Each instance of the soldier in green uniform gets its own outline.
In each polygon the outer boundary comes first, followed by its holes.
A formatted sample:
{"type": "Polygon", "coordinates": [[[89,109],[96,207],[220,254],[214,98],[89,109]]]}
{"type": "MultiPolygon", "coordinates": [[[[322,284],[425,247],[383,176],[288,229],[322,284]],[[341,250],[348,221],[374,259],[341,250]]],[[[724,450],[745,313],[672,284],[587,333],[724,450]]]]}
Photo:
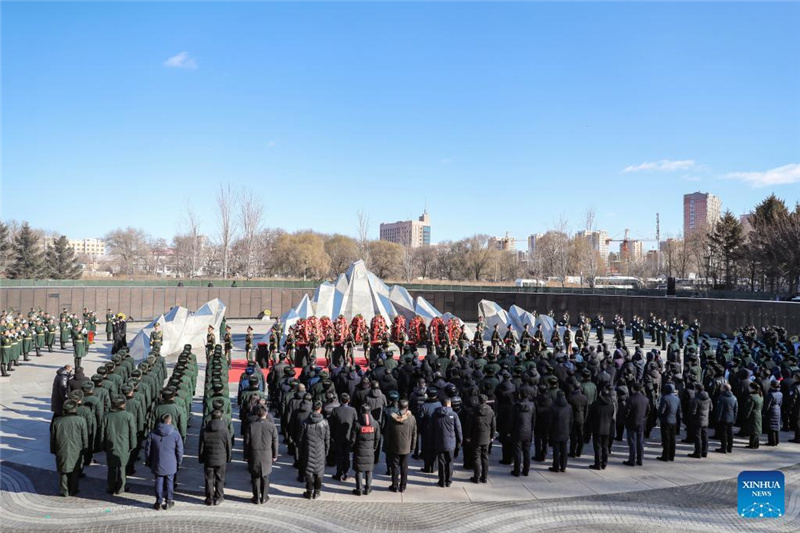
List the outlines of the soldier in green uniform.
{"type": "Polygon", "coordinates": [[[124,396],[117,396],[112,403],[112,410],[104,415],[102,427],[103,445],[106,452],[108,469],[107,482],[107,491],[112,494],[120,495],[127,490],[126,481],[126,469],[131,451],[136,447],[136,422],[133,414],[126,410],[126,400],[124,396]]]}
{"type": "Polygon", "coordinates": [[[105,329],[107,336],[107,341],[112,341],[114,315],[109,307],[105,316],[106,321],[105,324],[105,329]]]}
{"type": "Polygon", "coordinates": [[[14,370],[8,366],[11,364],[11,353],[13,341],[11,337],[11,331],[7,328],[0,338],[0,375],[3,377],[9,377],[8,370],[14,370]]]}
{"type": "Polygon", "coordinates": [[[88,429],[85,421],[77,412],[78,406],[73,400],[66,400],[63,405],[62,415],[53,419],[50,434],[50,451],[55,455],[57,469],[60,479],[60,492],[62,496],[66,497],[79,493],[79,482],[84,456],[84,451],[89,445],[88,429]]]}
{"type": "Polygon", "coordinates": [[[501,337],[499,331],[499,324],[494,324],[492,335],[490,340],[491,344],[491,353],[494,355],[498,355],[501,342],[501,337]]]}
{"type": "Polygon", "coordinates": [[[150,335],[150,347],[151,351],[156,351],[160,353],[160,350],[163,343],[163,333],[160,328],[160,324],[157,322],[154,326],[154,328],[150,335]]]}
{"type": "Polygon", "coordinates": [[[205,346],[206,350],[206,359],[210,358],[214,350],[216,343],[216,338],[213,326],[209,325],[207,329],[206,342],[205,346]]]}
{"type": "Polygon", "coordinates": [[[40,319],[37,319],[34,326],[34,336],[36,356],[41,357],[42,355],[41,350],[45,345],[45,333],[46,331],[40,319]]]}
{"type": "Polygon", "coordinates": [[[268,356],[269,362],[273,365],[279,361],[280,357],[279,349],[280,337],[280,332],[273,327],[270,332],[269,336],[268,345],[268,356]]]}
{"type": "Polygon", "coordinates": [[[169,414],[172,418],[173,424],[178,431],[185,443],[187,431],[187,416],[182,407],[176,403],[175,399],[176,391],[175,387],[167,387],[161,391],[161,402],[155,407],[154,414],[155,420],[160,420],[165,414],[169,414]]]}
{"type": "Polygon", "coordinates": [[[250,326],[248,326],[247,331],[245,338],[245,345],[246,359],[248,362],[253,361],[253,328],[250,326]]]}
{"type": "Polygon", "coordinates": [[[224,332],[224,351],[227,362],[229,367],[231,367],[232,361],[232,350],[233,346],[232,335],[230,326],[226,326],[224,332]]]}
{"type": "Polygon", "coordinates": [[[85,354],[85,330],[79,326],[72,329],[72,336],[75,368],[81,367],[81,361],[85,354]]]}
{"type": "Polygon", "coordinates": [[[66,317],[63,315],[60,319],[59,327],[60,329],[60,344],[61,350],[66,350],[66,343],[71,337],[71,326],[66,317]]]}
{"type": "Polygon", "coordinates": [[[29,352],[31,351],[33,343],[33,332],[31,328],[31,324],[27,321],[23,321],[22,336],[22,353],[24,361],[29,361],[29,352]]]}
{"type": "Polygon", "coordinates": [[[45,338],[45,345],[47,348],[49,353],[53,353],[53,345],[55,341],[57,327],[52,317],[48,321],[46,325],[45,338]]]}
{"type": "Polygon", "coordinates": [[[100,434],[99,430],[101,426],[103,417],[106,409],[102,399],[95,394],[95,385],[93,381],[87,381],[80,386],[83,393],[83,397],[82,404],[86,407],[90,409],[95,419],[95,430],[92,438],[90,438],[90,451],[87,455],[86,465],[94,463],[93,454],[101,450],[100,434]]]}
{"type": "Polygon", "coordinates": [[[74,401],[77,405],[77,414],[86,421],[88,436],[87,443],[83,451],[83,458],[80,477],[83,477],[83,466],[91,464],[97,429],[97,420],[92,406],[83,405],[84,393],[82,389],[74,390],[69,393],[69,400],[74,401]]]}

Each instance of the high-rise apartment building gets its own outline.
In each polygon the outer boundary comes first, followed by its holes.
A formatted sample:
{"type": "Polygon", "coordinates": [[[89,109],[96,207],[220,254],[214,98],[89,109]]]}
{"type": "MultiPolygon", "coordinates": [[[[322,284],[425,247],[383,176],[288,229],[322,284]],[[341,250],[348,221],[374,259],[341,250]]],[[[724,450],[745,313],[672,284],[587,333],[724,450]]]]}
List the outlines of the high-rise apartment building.
{"type": "Polygon", "coordinates": [[[709,193],[696,192],[684,195],[684,236],[688,236],[697,231],[710,231],[714,225],[721,217],[721,202],[719,198],[709,193]]]}
{"type": "Polygon", "coordinates": [[[607,232],[603,230],[596,230],[592,231],[586,230],[581,230],[576,233],[576,236],[586,238],[593,250],[597,251],[600,257],[606,260],[609,252],[608,241],[609,238],[607,232]]]}
{"type": "Polygon", "coordinates": [[[401,221],[390,223],[380,223],[380,240],[383,240],[414,248],[422,246],[427,246],[431,244],[430,222],[429,215],[426,210],[417,220],[401,221]]]}

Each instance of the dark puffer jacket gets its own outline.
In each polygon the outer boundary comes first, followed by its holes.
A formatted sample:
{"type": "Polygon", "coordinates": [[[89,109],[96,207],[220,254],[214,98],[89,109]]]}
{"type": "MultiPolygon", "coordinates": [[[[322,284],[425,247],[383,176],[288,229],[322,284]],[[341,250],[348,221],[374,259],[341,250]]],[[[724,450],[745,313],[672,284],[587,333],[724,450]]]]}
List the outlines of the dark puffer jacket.
{"type": "Polygon", "coordinates": [[[460,420],[456,413],[449,407],[445,406],[437,409],[430,423],[432,428],[433,438],[433,451],[440,452],[452,451],[461,446],[462,438],[462,430],[460,420]]]}
{"type": "Polygon", "coordinates": [[[303,470],[306,476],[316,475],[323,476],[326,464],[326,458],[329,452],[330,444],[330,432],[328,423],[320,413],[313,412],[303,423],[299,443],[301,447],[301,455],[303,463],[303,470]]]}
{"type": "Polygon", "coordinates": [[[772,389],[766,394],[764,403],[765,419],[764,421],[767,428],[774,431],[779,431],[781,426],[781,409],[783,400],[783,396],[780,390],[772,389]]]}
{"type": "Polygon", "coordinates": [[[566,399],[563,395],[559,395],[552,407],[552,420],[550,430],[550,439],[552,443],[568,441],[573,423],[573,411],[571,406],[567,403],[566,399]]]}
{"type": "Polygon", "coordinates": [[[52,389],[51,400],[51,411],[57,415],[62,414],[62,406],[66,399],[69,389],[68,384],[71,376],[65,367],[61,367],[56,372],[52,389]]]}
{"type": "Polygon", "coordinates": [[[417,431],[416,420],[408,409],[404,412],[393,412],[386,421],[384,438],[385,442],[385,450],[387,454],[396,455],[405,455],[412,452],[416,442],[417,436],[417,431]]]}
{"type": "Polygon", "coordinates": [[[380,440],[380,429],[375,418],[369,413],[360,415],[356,423],[352,429],[351,438],[351,442],[353,453],[353,467],[356,472],[368,472],[373,470],[374,464],[375,452],[378,448],[380,440]]]}
{"type": "Polygon", "coordinates": [[[511,437],[511,442],[530,442],[532,439],[536,413],[533,403],[528,400],[524,400],[515,403],[513,409],[511,437]]]}
{"type": "Polygon", "coordinates": [[[730,390],[728,390],[720,395],[717,401],[716,411],[717,423],[722,424],[733,424],[736,422],[738,415],[738,401],[737,399],[730,390]]]}
{"type": "Polygon", "coordinates": [[[231,441],[227,426],[224,420],[220,419],[211,419],[201,433],[199,446],[198,459],[200,463],[207,467],[220,467],[231,461],[231,441]]]}
{"type": "Polygon", "coordinates": [[[495,414],[491,407],[487,404],[481,404],[474,409],[470,424],[470,445],[475,446],[488,445],[493,438],[496,430],[496,421],[495,414]]]}
{"type": "Polygon", "coordinates": [[[691,413],[693,422],[696,427],[708,427],[709,423],[709,417],[711,405],[711,401],[707,392],[702,390],[694,399],[691,406],[691,413]]]}

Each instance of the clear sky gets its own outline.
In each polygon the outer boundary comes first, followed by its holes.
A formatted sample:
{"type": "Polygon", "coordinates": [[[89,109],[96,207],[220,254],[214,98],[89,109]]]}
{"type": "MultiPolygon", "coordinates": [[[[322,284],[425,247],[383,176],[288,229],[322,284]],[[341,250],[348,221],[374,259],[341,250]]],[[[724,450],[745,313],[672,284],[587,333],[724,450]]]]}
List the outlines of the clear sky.
{"type": "Polygon", "coordinates": [[[134,226],[168,239],[176,232],[188,201],[200,215],[202,232],[215,235],[214,193],[220,183],[249,187],[264,197],[268,226],[356,234],[358,209],[370,213],[374,238],[380,223],[418,216],[427,202],[434,242],[480,232],[499,235],[507,231],[523,242],[528,234],[548,230],[563,213],[573,230],[582,229],[585,209],[595,208],[597,226],[615,236],[630,228],[632,237],[653,237],[656,211],[661,213],[662,237],[682,232],[682,194],[699,190],[720,196],[724,207],[740,215],[773,191],[792,204],[800,199],[800,3],[339,3],[219,3],[161,2],[2,3],[2,218],[20,220],[76,238],[101,236],[115,227],[134,226]]]}

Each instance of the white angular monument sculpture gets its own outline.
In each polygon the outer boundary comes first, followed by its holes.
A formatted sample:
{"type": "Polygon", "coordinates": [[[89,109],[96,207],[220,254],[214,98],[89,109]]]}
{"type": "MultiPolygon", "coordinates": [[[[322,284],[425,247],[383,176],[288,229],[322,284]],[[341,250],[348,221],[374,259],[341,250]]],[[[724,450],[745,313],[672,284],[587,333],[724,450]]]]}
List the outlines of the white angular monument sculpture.
{"type": "Polygon", "coordinates": [[[436,317],[441,317],[442,315],[435,307],[420,296],[416,298],[415,313],[422,317],[427,327],[430,325],[431,320],[436,317]]]}
{"type": "Polygon", "coordinates": [[[479,315],[483,316],[487,327],[484,331],[484,340],[490,340],[494,330],[494,326],[498,324],[498,331],[502,337],[507,332],[510,321],[508,313],[500,307],[500,305],[492,301],[486,300],[481,300],[478,305],[478,309],[479,315]]]}
{"type": "Polygon", "coordinates": [[[138,361],[144,359],[150,351],[150,334],[153,330],[155,323],[160,323],[163,334],[163,339],[161,351],[162,355],[167,356],[180,352],[185,344],[191,344],[195,352],[199,353],[203,351],[205,344],[205,335],[210,324],[217,334],[225,312],[225,304],[217,298],[208,302],[192,313],[185,308],[178,306],[174,307],[165,315],[161,315],[139,331],[129,346],[132,358],[138,361]]]}

